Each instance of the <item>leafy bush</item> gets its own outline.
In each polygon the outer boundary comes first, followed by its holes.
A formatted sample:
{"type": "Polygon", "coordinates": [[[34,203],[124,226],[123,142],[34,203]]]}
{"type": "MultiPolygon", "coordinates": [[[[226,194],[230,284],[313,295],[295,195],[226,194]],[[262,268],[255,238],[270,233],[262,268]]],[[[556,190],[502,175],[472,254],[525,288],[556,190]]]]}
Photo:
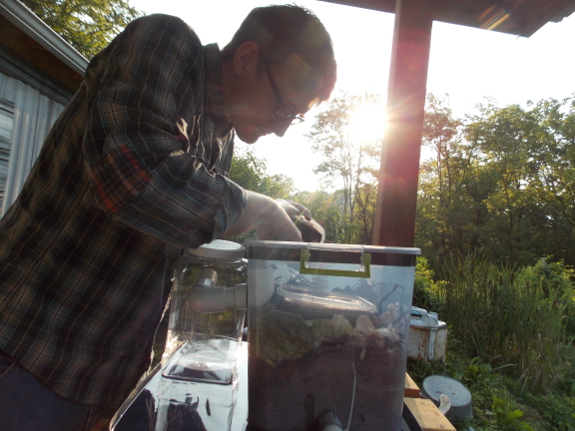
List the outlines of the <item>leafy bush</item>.
{"type": "Polygon", "coordinates": [[[492,410],[495,415],[497,424],[501,431],[534,431],[534,428],[525,422],[520,420],[524,414],[521,410],[514,408],[511,402],[507,399],[505,399],[494,396],[493,401],[492,410]]]}
{"type": "Polygon", "coordinates": [[[522,268],[518,273],[517,281],[525,290],[530,291],[537,288],[541,289],[544,296],[545,302],[556,301],[553,305],[564,310],[564,326],[568,334],[575,335],[575,293],[574,286],[571,280],[574,274],[573,269],[565,265],[561,262],[547,262],[546,258],[539,260],[536,265],[522,268]]]}
{"type": "Polygon", "coordinates": [[[420,308],[430,311],[435,311],[439,305],[438,300],[438,284],[443,283],[434,281],[434,272],[430,267],[427,259],[422,256],[418,256],[416,262],[414,285],[414,290],[413,305],[420,308]]]}

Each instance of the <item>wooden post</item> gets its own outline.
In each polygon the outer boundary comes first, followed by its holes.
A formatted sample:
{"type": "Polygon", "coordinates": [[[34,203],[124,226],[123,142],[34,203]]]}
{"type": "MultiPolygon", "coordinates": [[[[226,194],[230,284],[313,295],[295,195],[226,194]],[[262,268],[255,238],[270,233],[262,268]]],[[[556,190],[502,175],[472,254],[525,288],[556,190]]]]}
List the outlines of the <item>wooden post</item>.
{"type": "Polygon", "coordinates": [[[374,244],[378,245],[411,247],[414,243],[414,234],[421,140],[422,134],[428,64],[433,17],[432,2],[425,0],[396,0],[395,23],[390,74],[388,87],[387,110],[388,123],[383,141],[374,233],[374,244]]]}

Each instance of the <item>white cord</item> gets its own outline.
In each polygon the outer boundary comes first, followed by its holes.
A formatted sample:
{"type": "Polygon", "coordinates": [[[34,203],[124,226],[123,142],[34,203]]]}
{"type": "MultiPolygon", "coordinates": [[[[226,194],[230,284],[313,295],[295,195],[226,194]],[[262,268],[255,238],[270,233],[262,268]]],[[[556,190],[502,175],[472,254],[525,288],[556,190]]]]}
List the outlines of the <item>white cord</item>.
{"type": "Polygon", "coordinates": [[[355,399],[356,385],[356,374],[355,365],[353,361],[352,362],[352,366],[354,375],[353,390],[351,405],[350,409],[350,413],[347,427],[345,431],[349,431],[353,412],[355,399]]]}

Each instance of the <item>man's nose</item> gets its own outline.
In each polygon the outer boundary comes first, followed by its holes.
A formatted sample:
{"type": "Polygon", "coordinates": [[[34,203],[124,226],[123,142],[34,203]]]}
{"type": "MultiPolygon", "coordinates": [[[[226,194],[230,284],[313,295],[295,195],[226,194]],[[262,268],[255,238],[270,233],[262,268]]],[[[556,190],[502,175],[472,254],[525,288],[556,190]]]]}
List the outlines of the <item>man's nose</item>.
{"type": "Polygon", "coordinates": [[[292,120],[286,119],[288,120],[279,120],[273,124],[273,128],[274,134],[278,136],[279,137],[283,137],[291,124],[292,120]]]}

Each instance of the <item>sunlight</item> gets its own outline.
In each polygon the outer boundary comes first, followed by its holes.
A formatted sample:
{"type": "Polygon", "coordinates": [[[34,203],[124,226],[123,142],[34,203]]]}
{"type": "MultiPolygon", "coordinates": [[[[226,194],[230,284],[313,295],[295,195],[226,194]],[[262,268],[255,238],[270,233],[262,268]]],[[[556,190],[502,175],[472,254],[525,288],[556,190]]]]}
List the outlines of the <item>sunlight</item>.
{"type": "Polygon", "coordinates": [[[350,120],[349,133],[352,138],[356,139],[360,142],[371,142],[382,139],[384,134],[385,128],[387,124],[385,106],[381,103],[367,102],[356,108],[350,115],[350,120]]]}

